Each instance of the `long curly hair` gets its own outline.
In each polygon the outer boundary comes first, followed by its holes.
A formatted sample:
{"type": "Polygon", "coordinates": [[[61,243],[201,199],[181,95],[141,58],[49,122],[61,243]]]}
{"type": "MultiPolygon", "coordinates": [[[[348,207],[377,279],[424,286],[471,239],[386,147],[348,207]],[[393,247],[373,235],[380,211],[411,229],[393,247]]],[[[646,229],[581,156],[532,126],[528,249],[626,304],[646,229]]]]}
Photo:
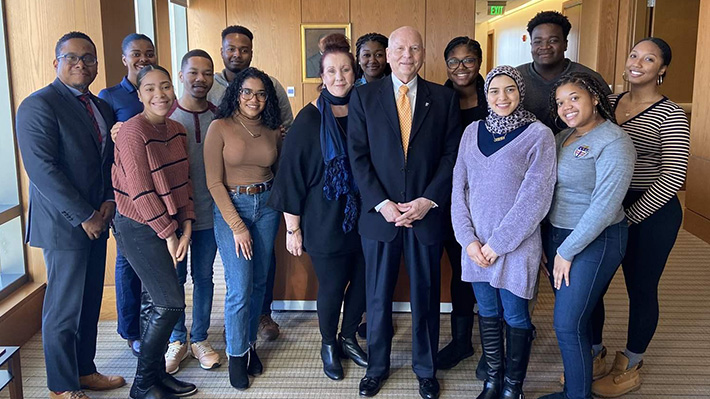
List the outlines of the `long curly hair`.
{"type": "Polygon", "coordinates": [[[556,92],[558,88],[566,84],[572,84],[588,92],[592,97],[597,99],[598,103],[596,107],[599,113],[603,118],[617,124],[612,105],[604,92],[602,84],[588,73],[578,72],[574,72],[563,75],[553,86],[550,97],[550,110],[553,118],[557,118],[557,109],[556,92]]]}
{"type": "Polygon", "coordinates": [[[273,83],[267,74],[257,68],[249,67],[238,73],[227,89],[218,108],[215,119],[220,119],[231,118],[235,112],[239,112],[240,98],[240,91],[245,80],[251,78],[260,79],[264,86],[267,97],[264,109],[261,114],[261,120],[264,125],[271,129],[277,129],[282,123],[276,92],[273,83]]]}
{"type": "MultiPolygon", "coordinates": [[[[378,43],[382,45],[385,50],[388,46],[388,38],[380,33],[372,32],[373,33],[368,33],[358,38],[356,42],[356,52],[355,56],[356,64],[355,68],[356,74],[356,79],[360,79],[364,73],[359,63],[359,59],[362,47],[365,43],[370,42],[374,42],[378,43]]],[[[391,74],[391,68],[389,64],[385,61],[385,68],[383,72],[383,76],[391,74]]]]}

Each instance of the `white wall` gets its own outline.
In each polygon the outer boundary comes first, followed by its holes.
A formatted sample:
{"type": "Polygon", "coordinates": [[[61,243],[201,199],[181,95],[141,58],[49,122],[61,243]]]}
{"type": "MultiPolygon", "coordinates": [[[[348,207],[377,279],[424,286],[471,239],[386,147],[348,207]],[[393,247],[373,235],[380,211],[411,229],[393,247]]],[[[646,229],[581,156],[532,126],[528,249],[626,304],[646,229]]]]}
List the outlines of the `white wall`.
{"type": "Polygon", "coordinates": [[[530,54],[530,39],[527,30],[527,22],[539,12],[549,10],[562,11],[562,4],[565,0],[544,0],[531,6],[501,18],[492,22],[487,22],[476,25],[476,38],[482,46],[484,54],[484,60],[482,64],[482,72],[484,72],[487,58],[490,56],[487,52],[486,45],[488,31],[494,30],[495,50],[493,65],[510,65],[515,66],[533,61],[530,54]],[[525,34],[526,40],[522,41],[525,34]]]}

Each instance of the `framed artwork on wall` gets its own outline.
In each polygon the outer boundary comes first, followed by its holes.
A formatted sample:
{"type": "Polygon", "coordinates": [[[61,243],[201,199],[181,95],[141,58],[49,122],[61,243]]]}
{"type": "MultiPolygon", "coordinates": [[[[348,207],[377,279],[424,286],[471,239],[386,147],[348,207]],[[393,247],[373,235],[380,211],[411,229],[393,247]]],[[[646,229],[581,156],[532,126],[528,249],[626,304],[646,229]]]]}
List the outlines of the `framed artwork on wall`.
{"type": "Polygon", "coordinates": [[[351,33],[351,29],[350,24],[301,24],[301,31],[302,57],[302,79],[303,83],[320,83],[321,81],[319,72],[322,53],[322,39],[328,35],[334,33],[339,33],[344,34],[350,41],[351,33]]]}

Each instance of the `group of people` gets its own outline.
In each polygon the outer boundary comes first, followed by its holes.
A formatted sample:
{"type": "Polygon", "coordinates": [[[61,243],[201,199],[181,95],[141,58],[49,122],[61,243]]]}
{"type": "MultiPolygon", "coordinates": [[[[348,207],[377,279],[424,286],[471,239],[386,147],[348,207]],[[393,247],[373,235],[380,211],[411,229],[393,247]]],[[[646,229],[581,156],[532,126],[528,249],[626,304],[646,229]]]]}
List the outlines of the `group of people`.
{"type": "Polygon", "coordinates": [[[482,354],[475,375],[485,383],[478,399],[520,399],[536,332],[531,317],[542,269],[555,292],[554,326],[564,365],[563,390],[544,399],[581,399],[620,396],[641,386],[639,369],[658,322],[657,286],[683,217],[676,193],[683,185],[689,150],[689,128],[683,109],[658,92],[671,60],[671,48],[660,38],[645,38],[631,49],[623,74],[631,90],[614,96],[599,74],[564,57],[571,23],[562,14],[546,10],[528,22],[533,62],[519,66],[500,66],[481,76],[481,44],[467,37],[454,37],[444,50],[448,78],[443,86],[418,76],[426,55],[422,37],[413,27],[401,27],[388,36],[373,32],[358,39],[354,56],[347,37],[336,33],[323,38],[319,72],[323,84],[318,96],[293,117],[283,86],[251,64],[254,36],[245,26],[229,26],[222,33],[223,72],[216,72],[210,54],[196,48],[185,54],[178,74],[184,93],[177,99],[169,72],[156,64],[155,48],[149,37],[131,33],[121,45],[127,74],[121,83],[94,96],[87,90],[97,73],[96,47],[87,35],[72,31],[58,40],[55,51],[56,81],[23,100],[17,114],[17,138],[30,183],[29,243],[43,249],[49,276],[43,312],[43,340],[50,398],[87,398],[83,390],[113,389],[126,384],[122,377],[98,374],[94,361],[109,226],[118,244],[116,275],[118,330],[139,360],[129,397],[136,399],[172,398],[192,395],[198,387],[172,377],[190,351],[205,370],[222,363],[207,339],[213,296],[213,262],[219,250],[226,278],[225,336],[231,386],[242,391],[265,370],[255,347],[260,329],[273,339],[279,328],[269,316],[275,269],[274,243],[283,214],[287,251],[294,256],[310,255],[319,284],[317,304],[324,375],[336,381],[345,377],[341,358],[348,358],[367,370],[359,385],[360,396],[376,396],[389,376],[393,332],[392,301],[402,255],[409,275],[412,315],[412,365],[423,399],[439,398],[438,369],[449,369],[473,354],[474,305],[477,301],[482,354]],[[604,292],[621,264],[630,299],[628,343],[608,370],[602,341],[604,292]],[[441,260],[444,248],[452,266],[452,341],[439,351],[441,260]],[[188,340],[184,311],[188,253],[194,289],[192,326],[188,340]],[[357,333],[366,309],[367,352],[358,344],[357,333]]]}

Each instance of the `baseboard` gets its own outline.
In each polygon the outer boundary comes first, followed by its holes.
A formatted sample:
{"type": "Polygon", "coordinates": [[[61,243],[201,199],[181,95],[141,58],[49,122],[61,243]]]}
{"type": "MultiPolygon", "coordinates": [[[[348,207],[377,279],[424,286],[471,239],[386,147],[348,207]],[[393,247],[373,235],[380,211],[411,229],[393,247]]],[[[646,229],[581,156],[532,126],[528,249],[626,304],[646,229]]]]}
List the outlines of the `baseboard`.
{"type": "MultiPolygon", "coordinates": [[[[272,309],[276,311],[316,311],[316,301],[294,300],[277,300],[272,303],[272,309]]],[[[393,302],[393,312],[411,312],[411,306],[409,302],[393,302]]],[[[452,309],[451,303],[440,303],[440,313],[450,313],[452,309]]]]}

